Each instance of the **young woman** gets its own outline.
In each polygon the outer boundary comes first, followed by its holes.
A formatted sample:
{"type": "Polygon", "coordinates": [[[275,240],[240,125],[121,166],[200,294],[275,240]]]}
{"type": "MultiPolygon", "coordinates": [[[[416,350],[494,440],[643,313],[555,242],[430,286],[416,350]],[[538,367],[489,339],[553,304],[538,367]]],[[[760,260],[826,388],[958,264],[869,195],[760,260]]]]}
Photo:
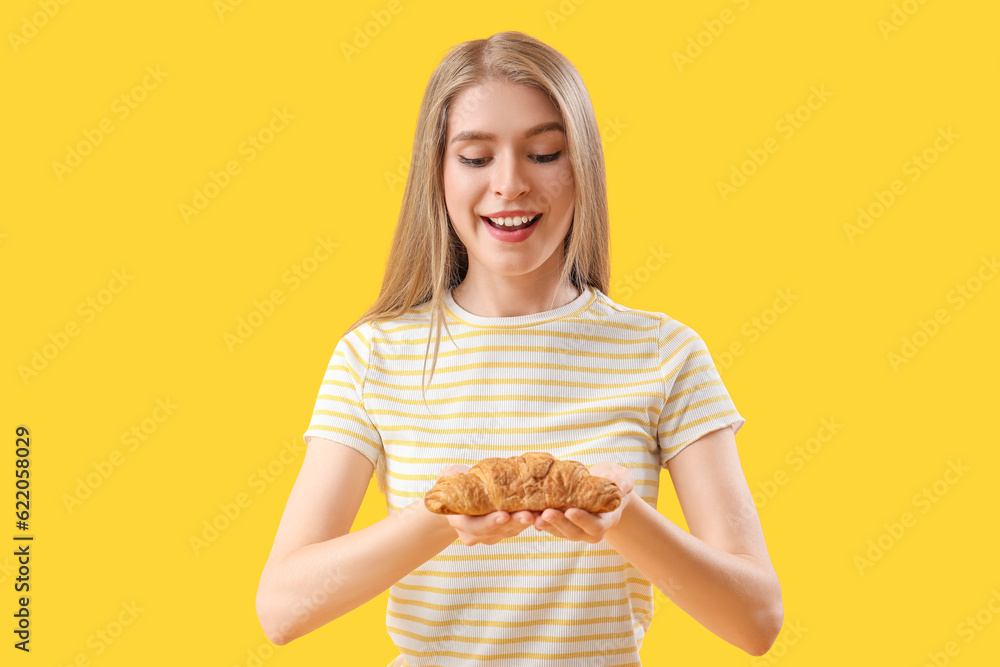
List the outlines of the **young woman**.
{"type": "Polygon", "coordinates": [[[609,229],[603,156],[595,115],[580,74],[560,53],[523,33],[507,32],[455,46],[432,74],[421,106],[409,177],[380,295],[371,308],[339,339],[319,392],[305,440],[307,451],[257,590],[257,612],[269,639],[283,645],[356,608],[388,589],[387,631],[401,653],[390,665],[638,665],[641,643],[652,622],[654,586],[712,632],[755,656],[767,652],[783,622],[781,592],[738,456],[734,435],[745,421],[736,409],[699,334],[663,313],[630,309],[609,299],[609,229]],[[576,509],[463,516],[432,514],[422,499],[440,476],[466,471],[482,458],[513,456],[543,450],[560,459],[575,460],[619,485],[624,495],[618,509],[599,515],[576,509]],[[387,502],[388,518],[350,533],[373,471],[387,502]],[[690,534],[655,510],[661,469],[669,470],[690,534]],[[428,381],[426,371],[432,337],[434,352],[428,381]]]}

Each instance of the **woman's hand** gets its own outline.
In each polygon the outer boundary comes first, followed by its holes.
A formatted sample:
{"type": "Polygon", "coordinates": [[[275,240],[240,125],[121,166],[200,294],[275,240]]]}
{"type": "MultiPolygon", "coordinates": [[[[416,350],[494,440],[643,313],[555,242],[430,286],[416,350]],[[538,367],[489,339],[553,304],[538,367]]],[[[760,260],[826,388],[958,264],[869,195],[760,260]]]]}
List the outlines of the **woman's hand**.
{"type": "MultiPolygon", "coordinates": [[[[470,546],[481,543],[490,545],[495,544],[505,538],[515,536],[534,523],[542,512],[520,511],[511,514],[505,511],[495,511],[481,516],[459,515],[445,515],[463,544],[470,546]]],[[[438,479],[445,476],[469,472],[470,466],[457,464],[445,468],[438,474],[438,479]]]]}
{"type": "Polygon", "coordinates": [[[629,470],[615,463],[604,461],[589,468],[590,474],[607,478],[616,483],[624,494],[618,507],[614,511],[597,514],[577,508],[569,508],[564,512],[551,508],[546,509],[535,522],[536,529],[569,540],[582,541],[593,544],[603,540],[606,532],[617,524],[625,507],[635,498],[634,487],[634,478],[629,470]]]}

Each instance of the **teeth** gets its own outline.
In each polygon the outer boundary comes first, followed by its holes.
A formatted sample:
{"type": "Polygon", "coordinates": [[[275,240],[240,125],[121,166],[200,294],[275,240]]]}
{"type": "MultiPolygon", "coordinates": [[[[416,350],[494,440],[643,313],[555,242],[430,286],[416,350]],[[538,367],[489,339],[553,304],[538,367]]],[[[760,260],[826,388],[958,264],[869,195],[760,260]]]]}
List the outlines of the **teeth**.
{"type": "Polygon", "coordinates": [[[513,217],[489,218],[488,219],[498,225],[502,225],[510,227],[526,223],[535,216],[515,216],[513,217]]]}

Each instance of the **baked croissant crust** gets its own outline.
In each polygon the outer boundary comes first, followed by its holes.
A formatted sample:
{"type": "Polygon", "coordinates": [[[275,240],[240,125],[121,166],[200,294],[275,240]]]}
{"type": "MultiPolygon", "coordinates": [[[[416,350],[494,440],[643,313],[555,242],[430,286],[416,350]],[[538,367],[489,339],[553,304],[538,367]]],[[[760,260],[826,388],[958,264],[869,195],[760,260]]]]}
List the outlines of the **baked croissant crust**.
{"type": "Polygon", "coordinates": [[[596,513],[612,511],[621,503],[622,492],[612,480],[590,474],[582,462],[557,459],[545,452],[530,452],[509,458],[486,458],[470,468],[469,472],[441,477],[423,498],[428,511],[439,514],[484,515],[494,511],[542,511],[548,507],[564,511],[570,508],[577,508],[596,513]]]}

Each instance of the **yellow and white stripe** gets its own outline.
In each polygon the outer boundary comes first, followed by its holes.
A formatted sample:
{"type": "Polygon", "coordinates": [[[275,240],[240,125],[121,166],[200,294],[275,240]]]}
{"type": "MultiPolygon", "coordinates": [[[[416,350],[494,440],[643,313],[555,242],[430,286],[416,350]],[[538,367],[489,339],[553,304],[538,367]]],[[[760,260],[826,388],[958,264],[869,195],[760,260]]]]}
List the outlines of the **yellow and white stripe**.
{"type": "MultiPolygon", "coordinates": [[[[424,497],[444,466],[541,450],[591,466],[607,459],[631,470],[639,496],[655,508],[661,470],[667,460],[706,433],[733,423],[737,431],[745,421],[733,404],[702,339],[691,328],[661,313],[629,309],[588,285],[576,300],[555,310],[519,317],[487,318],[468,313],[447,295],[449,337],[445,332],[425,405],[420,390],[429,325],[429,305],[421,304],[395,320],[366,323],[341,337],[330,360],[305,437],[320,436],[359,450],[376,466],[382,456],[386,479],[380,481],[390,514],[424,497]]],[[[517,536],[493,545],[464,546],[459,540],[391,587],[386,619],[387,630],[409,667],[470,665],[639,665],[639,649],[653,617],[653,585],[604,541],[595,544],[559,539],[530,527],[517,536]]]]}

